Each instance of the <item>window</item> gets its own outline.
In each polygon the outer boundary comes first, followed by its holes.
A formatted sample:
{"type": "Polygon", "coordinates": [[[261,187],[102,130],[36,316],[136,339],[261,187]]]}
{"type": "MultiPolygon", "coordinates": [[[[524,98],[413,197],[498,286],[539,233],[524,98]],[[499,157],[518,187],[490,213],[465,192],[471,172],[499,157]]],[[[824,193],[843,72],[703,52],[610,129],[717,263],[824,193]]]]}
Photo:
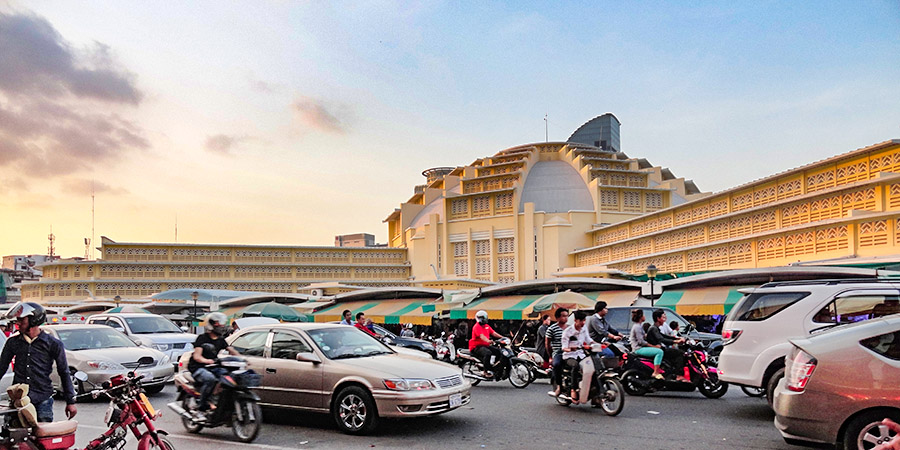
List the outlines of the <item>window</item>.
{"type": "Polygon", "coordinates": [[[865,339],[859,342],[862,346],[874,352],[891,359],[896,360],[900,360],[900,331],[893,332],[865,339]]]}
{"type": "Polygon", "coordinates": [[[231,345],[239,354],[246,356],[253,356],[262,357],[264,354],[266,340],[268,335],[268,331],[255,331],[253,332],[249,332],[240,336],[233,341],[231,345]]]}
{"type": "Polygon", "coordinates": [[[311,352],[311,348],[298,336],[291,333],[281,332],[276,332],[273,338],[271,352],[271,357],[281,359],[295,359],[297,354],[311,352]]]}
{"type": "Polygon", "coordinates": [[[743,298],[729,315],[737,321],[762,321],[774,315],[810,294],[806,292],[786,292],[784,293],[775,293],[751,294],[743,298]]]}
{"type": "Polygon", "coordinates": [[[844,324],[862,321],[872,318],[886,307],[900,302],[900,297],[888,294],[885,295],[874,294],[870,295],[852,295],[838,298],[831,302],[815,314],[813,321],[817,323],[827,323],[844,324]]]}

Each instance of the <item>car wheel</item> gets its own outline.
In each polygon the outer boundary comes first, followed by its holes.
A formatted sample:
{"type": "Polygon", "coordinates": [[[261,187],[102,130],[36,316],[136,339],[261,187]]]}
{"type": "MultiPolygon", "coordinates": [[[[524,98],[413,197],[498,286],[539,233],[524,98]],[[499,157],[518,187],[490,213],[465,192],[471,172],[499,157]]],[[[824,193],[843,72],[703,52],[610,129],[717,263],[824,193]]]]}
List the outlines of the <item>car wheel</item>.
{"type": "Polygon", "coordinates": [[[766,396],[766,390],[762,388],[757,387],[741,386],[741,389],[747,396],[760,398],[766,396]]]}
{"type": "Polygon", "coordinates": [[[845,450],[870,450],[883,443],[891,440],[898,439],[897,434],[881,423],[883,419],[888,418],[895,421],[900,422],[900,412],[887,410],[876,410],[867,412],[858,416],[849,422],[845,430],[842,441],[845,450]]]}
{"type": "Polygon", "coordinates": [[[766,386],[766,397],[770,408],[774,409],[774,397],[775,391],[780,380],[784,377],[785,369],[782,367],[772,374],[766,386]]]}
{"type": "Polygon", "coordinates": [[[339,392],[334,402],[332,410],[334,420],[341,431],[348,434],[357,435],[367,434],[374,430],[377,424],[377,409],[374,401],[369,393],[364,389],[358,386],[348,386],[339,392]]]}
{"type": "Polygon", "coordinates": [[[159,393],[165,388],[165,384],[161,384],[153,386],[143,387],[144,392],[149,395],[154,395],[159,393]]]}

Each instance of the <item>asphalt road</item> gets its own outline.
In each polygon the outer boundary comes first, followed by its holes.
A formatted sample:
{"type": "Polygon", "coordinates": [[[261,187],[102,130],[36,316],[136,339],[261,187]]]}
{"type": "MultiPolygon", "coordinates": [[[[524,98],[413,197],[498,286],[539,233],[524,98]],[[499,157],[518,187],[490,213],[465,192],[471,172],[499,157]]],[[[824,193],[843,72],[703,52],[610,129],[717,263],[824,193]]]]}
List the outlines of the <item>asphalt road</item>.
{"type": "MultiPolygon", "coordinates": [[[[230,429],[223,428],[204,430],[198,435],[187,434],[175,413],[164,406],[174,398],[174,388],[170,385],[161,393],[150,397],[154,406],[164,411],[157,425],[168,432],[177,449],[204,450],[240,449],[411,448],[479,449],[520,448],[689,449],[796,449],[801,448],[785,444],[772,423],[773,417],[764,400],[745,396],[739,389],[732,387],[724,397],[714,400],[707,399],[698,393],[660,393],[639,397],[626,396],[624,411],[618,417],[608,417],[599,410],[583,406],[561,407],[546,394],[550,386],[539,381],[525,389],[517,390],[507,382],[483,384],[473,388],[471,404],[441,416],[408,420],[384,420],[375,435],[358,437],[344,435],[335,429],[328,416],[284,411],[265,411],[266,421],[258,439],[250,445],[234,442],[230,429]]],[[[106,429],[101,420],[108,404],[98,401],[79,405],[77,445],[82,447],[92,438],[106,429]]],[[[55,412],[57,418],[63,417],[63,405],[57,402],[55,412]]],[[[134,439],[124,448],[135,448],[134,439]]]]}

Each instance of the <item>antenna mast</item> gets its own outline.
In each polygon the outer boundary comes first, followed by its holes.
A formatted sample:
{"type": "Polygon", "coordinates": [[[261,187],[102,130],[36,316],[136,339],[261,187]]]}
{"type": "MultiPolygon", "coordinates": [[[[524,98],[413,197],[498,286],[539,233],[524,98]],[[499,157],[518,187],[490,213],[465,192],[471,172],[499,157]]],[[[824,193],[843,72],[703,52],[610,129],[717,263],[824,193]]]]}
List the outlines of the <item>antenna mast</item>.
{"type": "Polygon", "coordinates": [[[54,260],[55,250],[54,241],[55,243],[55,236],[52,232],[52,224],[50,228],[50,233],[48,236],[49,245],[48,250],[49,256],[49,260],[52,261],[54,260]]]}
{"type": "Polygon", "coordinates": [[[545,114],[544,120],[545,122],[545,142],[549,142],[548,131],[548,114],[545,114]]]}
{"type": "Polygon", "coordinates": [[[90,243],[94,242],[95,234],[95,192],[94,181],[92,178],[92,188],[91,192],[92,206],[91,210],[92,214],[92,228],[91,239],[86,242],[86,251],[85,258],[88,258],[88,249],[90,252],[90,260],[94,260],[94,253],[93,248],[90,248],[90,243]]]}
{"type": "Polygon", "coordinates": [[[178,241],[178,236],[177,219],[177,214],[176,212],[175,219],[175,243],[179,242],[178,241]]]}

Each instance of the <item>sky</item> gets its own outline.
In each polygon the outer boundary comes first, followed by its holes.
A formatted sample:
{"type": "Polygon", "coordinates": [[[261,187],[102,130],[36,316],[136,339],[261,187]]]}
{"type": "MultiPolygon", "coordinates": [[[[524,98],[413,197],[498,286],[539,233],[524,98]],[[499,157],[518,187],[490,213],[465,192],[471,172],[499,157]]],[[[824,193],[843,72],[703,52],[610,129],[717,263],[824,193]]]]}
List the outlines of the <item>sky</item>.
{"type": "Polygon", "coordinates": [[[187,2],[0,0],[0,254],[46,254],[50,231],[56,236],[56,254],[66,257],[85,256],[84,238],[92,236],[92,191],[94,195],[94,245],[103,235],[120,242],[172,242],[176,242],[292,245],[333,245],[334,235],[367,231],[385,243],[387,231],[382,221],[424,181],[420,171],[434,166],[460,166],[510,147],[544,140],[546,113],[550,141],[562,141],[590,118],[612,111],[621,122],[621,150],[694,181],[701,190],[715,192],[837,154],[900,137],[900,1],[817,2],[539,2],[201,1],[187,2]]]}

